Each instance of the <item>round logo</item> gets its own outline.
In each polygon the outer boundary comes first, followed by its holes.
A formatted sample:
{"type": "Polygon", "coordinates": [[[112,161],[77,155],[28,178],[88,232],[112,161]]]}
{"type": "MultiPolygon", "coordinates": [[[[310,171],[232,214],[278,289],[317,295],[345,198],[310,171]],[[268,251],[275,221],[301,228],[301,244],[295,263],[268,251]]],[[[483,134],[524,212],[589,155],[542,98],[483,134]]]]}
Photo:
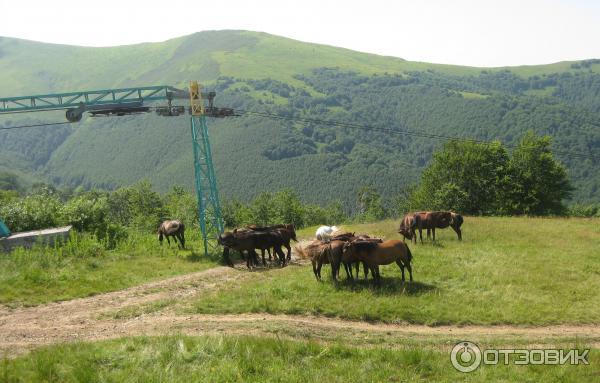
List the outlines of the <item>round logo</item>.
{"type": "Polygon", "coordinates": [[[481,363],[482,355],[480,348],[475,343],[467,341],[461,341],[454,346],[451,352],[451,362],[455,369],[463,373],[471,372],[478,368],[481,363]]]}

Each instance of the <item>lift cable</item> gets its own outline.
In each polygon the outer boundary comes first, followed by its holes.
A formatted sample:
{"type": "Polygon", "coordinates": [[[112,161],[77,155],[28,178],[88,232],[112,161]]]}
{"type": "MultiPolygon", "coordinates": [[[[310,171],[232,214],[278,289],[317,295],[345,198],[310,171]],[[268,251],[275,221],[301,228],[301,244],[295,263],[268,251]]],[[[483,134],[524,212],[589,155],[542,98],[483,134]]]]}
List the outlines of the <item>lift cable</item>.
{"type": "Polygon", "coordinates": [[[19,129],[24,128],[39,127],[57,125],[71,124],[73,122],[67,121],[65,122],[45,123],[36,124],[28,125],[12,126],[0,127],[0,130],[4,130],[19,129]]]}
{"type": "MultiPolygon", "coordinates": [[[[385,128],[368,125],[350,123],[338,121],[299,117],[288,117],[270,113],[235,109],[236,114],[256,116],[261,117],[310,124],[325,125],[346,128],[380,132],[392,134],[404,135],[443,140],[468,142],[480,144],[493,145],[499,141],[489,141],[460,137],[436,134],[407,130],[385,128]]],[[[577,153],[553,149],[554,153],[572,157],[585,159],[600,160],[600,156],[592,154],[577,153]]],[[[517,145],[502,144],[511,149],[520,148],[524,148],[517,145]]]]}

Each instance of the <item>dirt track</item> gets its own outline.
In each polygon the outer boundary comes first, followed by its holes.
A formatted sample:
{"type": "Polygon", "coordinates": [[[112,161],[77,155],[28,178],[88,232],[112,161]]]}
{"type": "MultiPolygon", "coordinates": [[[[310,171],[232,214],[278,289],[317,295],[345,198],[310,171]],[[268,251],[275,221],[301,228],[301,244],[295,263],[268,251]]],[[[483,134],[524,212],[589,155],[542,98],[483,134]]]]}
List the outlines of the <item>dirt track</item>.
{"type": "Polygon", "coordinates": [[[187,334],[192,335],[215,334],[249,334],[329,341],[341,339],[355,346],[383,345],[400,348],[403,344],[421,340],[432,343],[431,338],[439,338],[439,345],[452,344],[451,340],[480,339],[508,344],[515,342],[523,345],[523,339],[529,339],[529,345],[539,342],[559,342],[577,337],[596,347],[600,342],[600,325],[574,326],[566,325],[535,327],[503,326],[446,326],[432,327],[420,325],[372,323],[319,317],[260,314],[208,315],[178,315],[173,308],[192,297],[199,299],[200,294],[217,289],[227,284],[254,278],[258,274],[235,268],[219,267],[213,269],[146,284],[120,291],[90,297],[26,308],[12,309],[0,308],[0,353],[10,357],[42,345],[78,340],[89,341],[139,335],[187,334]]]}

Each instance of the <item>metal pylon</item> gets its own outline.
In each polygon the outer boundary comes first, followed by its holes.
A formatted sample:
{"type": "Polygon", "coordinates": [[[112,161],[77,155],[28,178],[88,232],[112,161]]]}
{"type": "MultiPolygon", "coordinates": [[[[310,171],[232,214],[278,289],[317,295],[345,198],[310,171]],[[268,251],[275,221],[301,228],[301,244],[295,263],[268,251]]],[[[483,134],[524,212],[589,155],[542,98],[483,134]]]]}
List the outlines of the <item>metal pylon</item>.
{"type": "Polygon", "coordinates": [[[217,248],[216,238],[224,231],[224,226],[220,206],[210,144],[205,116],[204,115],[194,116],[191,117],[191,128],[194,153],[195,177],[195,184],[198,202],[199,222],[200,227],[203,238],[205,255],[208,255],[209,248],[217,248]]]}

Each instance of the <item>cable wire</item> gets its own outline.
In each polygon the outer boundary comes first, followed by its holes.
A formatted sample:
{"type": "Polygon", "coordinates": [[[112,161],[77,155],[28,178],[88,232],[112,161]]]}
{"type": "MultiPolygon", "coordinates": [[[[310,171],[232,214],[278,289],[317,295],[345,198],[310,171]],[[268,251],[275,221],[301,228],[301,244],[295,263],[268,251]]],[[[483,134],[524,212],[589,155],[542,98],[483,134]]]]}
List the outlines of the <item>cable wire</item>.
{"type": "MultiPolygon", "coordinates": [[[[244,110],[240,110],[236,109],[235,112],[240,114],[251,115],[268,118],[298,122],[309,124],[326,125],[345,128],[358,129],[394,134],[452,141],[460,141],[467,142],[490,145],[495,144],[500,141],[488,141],[469,138],[451,136],[406,130],[386,128],[377,127],[368,125],[349,123],[338,121],[299,117],[288,117],[265,112],[259,112],[244,110]]],[[[577,158],[600,160],[600,157],[592,154],[577,153],[553,149],[554,153],[577,158]]],[[[508,148],[523,148],[522,146],[505,144],[501,143],[508,148]]]]}
{"type": "Polygon", "coordinates": [[[60,125],[69,124],[73,123],[68,121],[66,122],[46,123],[38,124],[26,125],[16,126],[0,127],[0,130],[4,130],[19,129],[23,128],[40,127],[45,126],[60,125]]]}

